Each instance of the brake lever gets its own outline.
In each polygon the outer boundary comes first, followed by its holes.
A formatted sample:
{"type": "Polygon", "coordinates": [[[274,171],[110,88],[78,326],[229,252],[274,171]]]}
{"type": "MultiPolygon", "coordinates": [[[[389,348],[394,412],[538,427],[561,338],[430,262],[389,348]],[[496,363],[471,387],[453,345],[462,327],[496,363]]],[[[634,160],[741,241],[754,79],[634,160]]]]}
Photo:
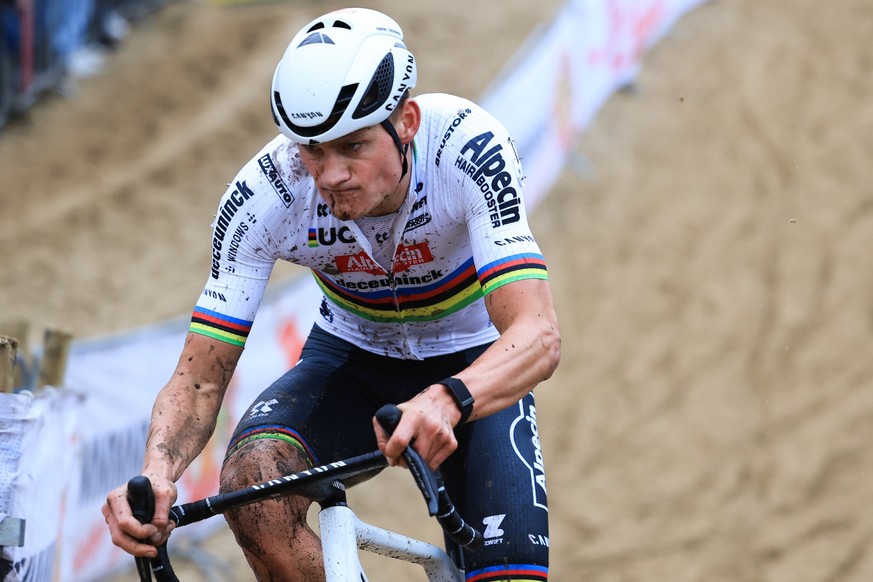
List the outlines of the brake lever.
{"type": "MultiPolygon", "coordinates": [[[[479,551],[484,546],[484,538],[480,532],[465,522],[451,501],[442,481],[442,477],[438,470],[432,471],[424,462],[418,453],[410,445],[402,455],[427,503],[429,515],[434,516],[452,540],[461,546],[473,551],[479,551]]],[[[377,420],[390,436],[396,428],[402,413],[396,405],[388,404],[379,409],[376,414],[377,420]]]]}
{"type": "MultiPolygon", "coordinates": [[[[421,457],[410,445],[406,449],[402,455],[406,463],[425,499],[430,517],[438,514],[439,508],[438,492],[441,487],[436,472],[430,470],[421,457]]],[[[402,413],[396,405],[386,404],[376,412],[376,419],[390,437],[399,423],[402,413]]]]}

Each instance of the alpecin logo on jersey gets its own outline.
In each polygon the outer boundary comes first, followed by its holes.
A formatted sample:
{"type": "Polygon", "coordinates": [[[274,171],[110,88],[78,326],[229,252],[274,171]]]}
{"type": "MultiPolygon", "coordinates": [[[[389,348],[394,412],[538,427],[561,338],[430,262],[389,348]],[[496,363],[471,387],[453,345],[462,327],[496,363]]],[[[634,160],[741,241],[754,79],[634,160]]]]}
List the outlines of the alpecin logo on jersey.
{"type": "MultiPolygon", "coordinates": [[[[228,194],[220,209],[214,225],[212,249],[212,259],[211,278],[219,279],[219,271],[221,266],[222,252],[225,248],[225,244],[229,245],[228,249],[231,261],[235,260],[235,255],[243,236],[248,229],[248,224],[243,222],[239,224],[232,234],[230,242],[226,241],[228,229],[232,220],[239,210],[255,194],[243,180],[235,183],[236,188],[228,194]]],[[[251,216],[248,222],[253,222],[251,216]]]]}
{"type": "Polygon", "coordinates": [[[351,244],[356,240],[351,230],[348,227],[344,226],[337,229],[334,226],[328,229],[322,228],[309,228],[308,233],[308,246],[314,248],[320,246],[330,246],[337,243],[351,244]]]}
{"type": "MultiPolygon", "coordinates": [[[[433,256],[426,241],[410,245],[402,244],[398,246],[394,257],[393,270],[395,274],[406,271],[412,267],[433,261],[433,256]]],[[[384,275],[386,271],[364,252],[364,250],[354,255],[342,255],[335,257],[335,263],[340,273],[351,273],[364,272],[375,275],[384,275]]]]}
{"type": "Polygon", "coordinates": [[[486,132],[473,138],[464,145],[454,165],[472,179],[484,195],[489,212],[489,217],[494,228],[520,221],[521,201],[516,187],[520,180],[520,175],[514,178],[506,168],[502,144],[490,145],[494,136],[492,132],[486,132]],[[469,160],[464,155],[470,155],[469,160]]]}
{"type": "Polygon", "coordinates": [[[280,175],[274,164],[270,155],[267,154],[258,159],[258,163],[263,173],[267,177],[278,196],[287,209],[294,201],[294,197],[280,175]]]}
{"type": "Polygon", "coordinates": [[[385,271],[363,251],[353,255],[340,255],[335,257],[335,263],[340,273],[353,273],[364,272],[376,275],[384,275],[385,271]]]}
{"type": "Polygon", "coordinates": [[[531,403],[533,399],[529,396],[518,402],[518,415],[513,422],[510,429],[510,437],[517,456],[529,471],[532,500],[532,505],[547,510],[547,495],[542,448],[539,437],[535,406],[531,403]]]}
{"type": "Polygon", "coordinates": [[[433,256],[426,241],[411,245],[407,245],[403,244],[399,245],[395,253],[393,265],[395,273],[403,272],[414,266],[427,263],[433,261],[433,256]]]}

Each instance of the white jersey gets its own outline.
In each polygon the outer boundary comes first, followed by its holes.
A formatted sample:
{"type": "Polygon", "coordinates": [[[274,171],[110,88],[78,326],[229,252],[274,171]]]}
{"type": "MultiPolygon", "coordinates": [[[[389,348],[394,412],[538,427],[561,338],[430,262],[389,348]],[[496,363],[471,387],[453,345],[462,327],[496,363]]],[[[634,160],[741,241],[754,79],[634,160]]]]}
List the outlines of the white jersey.
{"type": "Polygon", "coordinates": [[[423,120],[414,140],[410,160],[411,185],[392,232],[377,233],[369,240],[354,221],[342,221],[331,214],[300,158],[296,144],[279,135],[244,166],[224,193],[213,224],[212,271],[192,317],[191,331],[243,346],[276,260],[284,260],[310,268],[323,294],[316,325],[328,332],[373,353],[408,359],[422,359],[488,343],[498,337],[485,308],[483,297],[497,287],[524,278],[547,278],[544,259],[529,229],[522,199],[522,170],[511,139],[503,125],[477,105],[462,98],[441,94],[417,96],[423,120]],[[394,262],[388,270],[375,261],[373,244],[392,244],[394,262]]]}

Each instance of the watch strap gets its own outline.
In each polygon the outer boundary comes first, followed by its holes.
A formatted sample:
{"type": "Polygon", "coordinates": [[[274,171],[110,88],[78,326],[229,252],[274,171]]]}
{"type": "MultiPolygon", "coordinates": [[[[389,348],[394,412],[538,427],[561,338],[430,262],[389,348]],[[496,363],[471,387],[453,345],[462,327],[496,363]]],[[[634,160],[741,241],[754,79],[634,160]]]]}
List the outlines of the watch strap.
{"type": "Polygon", "coordinates": [[[465,423],[470,416],[473,410],[473,405],[475,401],[464,382],[457,378],[451,377],[437,382],[446,386],[461,412],[461,417],[457,425],[465,423]]]}

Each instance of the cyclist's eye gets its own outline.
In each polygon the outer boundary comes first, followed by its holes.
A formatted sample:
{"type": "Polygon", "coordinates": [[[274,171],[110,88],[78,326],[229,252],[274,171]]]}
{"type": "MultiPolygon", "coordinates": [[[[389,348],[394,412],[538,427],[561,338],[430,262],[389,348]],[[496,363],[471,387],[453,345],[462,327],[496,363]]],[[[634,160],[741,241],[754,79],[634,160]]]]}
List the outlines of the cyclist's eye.
{"type": "Polygon", "coordinates": [[[311,160],[315,160],[321,156],[321,150],[318,146],[310,145],[302,145],[300,149],[301,153],[307,158],[311,160]]]}

